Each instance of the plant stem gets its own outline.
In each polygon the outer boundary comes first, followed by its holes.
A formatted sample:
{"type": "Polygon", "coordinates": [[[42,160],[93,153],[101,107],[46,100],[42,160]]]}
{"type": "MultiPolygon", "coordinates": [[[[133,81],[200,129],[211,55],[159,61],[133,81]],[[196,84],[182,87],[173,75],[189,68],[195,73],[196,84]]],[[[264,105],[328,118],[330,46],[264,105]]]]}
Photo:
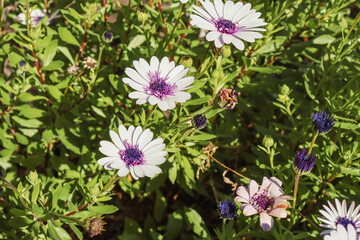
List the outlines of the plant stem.
{"type": "Polygon", "coordinates": [[[293,202],[292,208],[295,209],[297,197],[298,187],[301,174],[300,176],[300,174],[296,174],[295,179],[294,189],[293,202]]]}
{"type": "MultiPolygon", "coordinates": [[[[171,39],[176,28],[178,24],[182,14],[184,10],[186,4],[182,4],[182,7],[179,14],[177,19],[175,23],[169,36],[168,36],[166,41],[163,47],[163,51],[165,49],[171,39]]],[[[170,47],[171,49],[171,46],[170,47]]]]}
{"type": "Polygon", "coordinates": [[[59,214],[55,212],[51,212],[52,215],[54,215],[59,218],[63,218],[74,222],[83,227],[85,226],[84,222],[72,217],[65,215],[59,214]]]}
{"type": "Polygon", "coordinates": [[[214,56],[211,61],[206,67],[204,71],[200,72],[199,76],[196,78],[198,79],[210,68],[216,59],[219,54],[220,50],[220,48],[218,48],[214,56]]]}
{"type": "Polygon", "coordinates": [[[226,219],[223,219],[222,226],[222,232],[224,235],[224,240],[227,240],[226,231],[226,219]]]}
{"type": "Polygon", "coordinates": [[[318,135],[318,133],[316,133],[313,137],[310,148],[309,147],[309,151],[307,155],[308,156],[311,152],[313,148],[315,142],[318,135]]]}
{"type": "Polygon", "coordinates": [[[158,105],[153,105],[149,113],[145,122],[144,128],[146,128],[148,124],[154,113],[157,106],[158,105]]]}
{"type": "Polygon", "coordinates": [[[214,156],[209,155],[212,159],[220,165],[232,172],[241,177],[245,179],[250,182],[252,180],[248,178],[232,169],[228,167],[213,157],[214,156]]]}
{"type": "Polygon", "coordinates": [[[8,187],[12,189],[18,196],[20,200],[26,209],[30,209],[30,208],[21,195],[18,191],[15,186],[14,186],[9,182],[5,179],[3,179],[3,182],[8,185],[8,187]]]}
{"type": "Polygon", "coordinates": [[[196,76],[200,70],[204,61],[205,61],[205,59],[212,45],[212,43],[209,43],[209,46],[206,51],[204,55],[202,60],[201,61],[200,65],[195,74],[194,77],[196,77],[196,76]]]}

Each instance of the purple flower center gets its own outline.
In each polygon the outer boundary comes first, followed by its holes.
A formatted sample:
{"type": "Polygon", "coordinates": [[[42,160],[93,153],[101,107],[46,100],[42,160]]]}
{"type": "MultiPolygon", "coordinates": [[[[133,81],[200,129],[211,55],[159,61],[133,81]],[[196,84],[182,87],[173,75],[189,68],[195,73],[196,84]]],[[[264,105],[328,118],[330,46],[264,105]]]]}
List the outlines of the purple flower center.
{"type": "Polygon", "coordinates": [[[176,95],[175,94],[175,90],[177,86],[178,85],[174,84],[167,83],[167,78],[164,78],[160,77],[160,72],[156,72],[155,74],[151,72],[149,72],[150,82],[149,86],[145,88],[145,92],[150,95],[152,95],[162,100],[167,96],[171,95],[172,96],[176,95]]]}
{"type": "Polygon", "coordinates": [[[346,229],[348,224],[352,224],[356,230],[356,227],[352,220],[351,220],[346,217],[343,217],[339,219],[338,220],[336,223],[336,225],[339,224],[343,225],[346,229]]]}
{"type": "Polygon", "coordinates": [[[125,143],[125,149],[118,152],[122,161],[124,161],[127,166],[143,165],[144,163],[144,156],[143,152],[139,149],[137,145],[132,145],[126,142],[125,143]]]}
{"type": "Polygon", "coordinates": [[[35,17],[30,17],[32,18],[32,22],[36,24],[40,23],[38,22],[41,21],[41,19],[45,18],[42,16],[33,16],[35,17]]]}
{"type": "Polygon", "coordinates": [[[232,22],[232,21],[221,18],[215,21],[215,26],[218,30],[219,32],[228,34],[232,34],[238,30],[235,23],[232,22]]]}
{"type": "Polygon", "coordinates": [[[258,193],[254,194],[250,201],[250,203],[259,213],[268,210],[269,208],[271,209],[274,203],[275,202],[273,198],[268,196],[268,191],[265,190],[264,192],[260,194],[258,193]]]}

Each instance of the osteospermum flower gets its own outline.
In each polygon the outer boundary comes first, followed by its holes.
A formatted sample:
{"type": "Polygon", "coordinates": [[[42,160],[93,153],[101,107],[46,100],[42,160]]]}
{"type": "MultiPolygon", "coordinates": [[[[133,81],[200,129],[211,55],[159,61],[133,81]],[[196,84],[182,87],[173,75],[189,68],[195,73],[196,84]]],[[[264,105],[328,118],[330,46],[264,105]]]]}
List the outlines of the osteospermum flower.
{"type": "Polygon", "coordinates": [[[241,186],[237,189],[236,194],[238,195],[235,199],[235,201],[242,202],[241,210],[245,216],[250,216],[256,214],[260,214],[260,222],[261,226],[264,231],[268,231],[272,228],[274,221],[272,216],[281,218],[285,218],[287,214],[285,209],[289,206],[286,201],[293,198],[288,195],[283,195],[284,193],[281,189],[282,182],[275,177],[268,178],[264,177],[261,187],[259,188],[257,182],[252,179],[247,187],[241,186]]]}
{"type": "Polygon", "coordinates": [[[236,4],[232,1],[228,1],[224,4],[222,0],[215,0],[213,3],[208,0],[199,0],[204,9],[201,8],[194,5],[192,11],[196,14],[191,14],[191,24],[205,30],[209,30],[206,36],[207,41],[215,41],[215,46],[219,48],[226,44],[232,43],[235,47],[242,51],[245,47],[243,41],[254,42],[255,40],[263,37],[264,36],[257,31],[267,31],[263,28],[258,28],[268,24],[258,17],[262,14],[255,11],[257,10],[251,10],[251,3],[244,4],[240,1],[236,4]]]}
{"type": "Polygon", "coordinates": [[[354,227],[350,224],[347,225],[347,228],[346,228],[342,225],[339,224],[336,230],[332,230],[329,235],[324,236],[324,240],[358,240],[359,238],[359,237],[356,232],[354,227]]]}
{"type": "Polygon", "coordinates": [[[219,202],[219,209],[221,217],[225,219],[232,219],[238,216],[237,212],[238,208],[234,202],[230,201],[230,197],[227,201],[219,202]]]}
{"type": "Polygon", "coordinates": [[[97,160],[98,164],[103,165],[106,170],[119,169],[118,174],[121,177],[126,176],[129,172],[135,180],[145,176],[152,177],[162,172],[160,168],[156,166],[165,162],[166,151],[163,151],[165,145],[162,138],[158,138],[152,141],[153,135],[149,128],[143,131],[141,125],[135,128],[132,124],[127,130],[123,125],[119,125],[119,134],[111,130],[110,131],[110,136],[113,142],[106,141],[104,140],[100,142],[101,147],[99,148],[100,152],[108,156],[97,160]]]}
{"type": "Polygon", "coordinates": [[[123,78],[123,82],[136,90],[128,95],[130,98],[137,99],[136,104],[143,104],[148,101],[152,105],[157,104],[162,111],[175,108],[175,102],[185,103],[192,96],[185,91],[193,86],[188,86],[194,82],[194,77],[184,77],[188,72],[190,70],[182,65],[176,67],[174,62],[165,57],[160,62],[157,57],[153,56],[150,61],[150,65],[142,58],[138,61],[134,61],[133,63],[136,70],[126,67],[125,72],[129,78],[123,78]]]}
{"type": "Polygon", "coordinates": [[[297,154],[294,161],[293,165],[293,169],[295,173],[302,175],[310,172],[312,169],[317,159],[314,155],[315,154],[308,154],[308,152],[305,148],[300,151],[297,154]]]}
{"type": "Polygon", "coordinates": [[[311,115],[312,119],[312,123],[315,130],[316,130],[320,133],[322,133],[324,134],[330,131],[334,125],[334,121],[332,116],[330,119],[330,114],[329,114],[325,111],[320,111],[314,114],[313,112],[311,115]]]}
{"type": "Polygon", "coordinates": [[[347,205],[346,200],[343,200],[342,205],[338,199],[335,200],[336,209],[330,201],[328,201],[329,206],[322,205],[325,210],[318,211],[326,218],[317,218],[323,222],[320,226],[328,229],[320,233],[320,235],[329,235],[331,231],[336,230],[339,225],[341,225],[348,229],[348,225],[352,225],[359,238],[360,234],[360,216],[359,212],[360,208],[360,204],[355,209],[355,201],[352,202],[349,209],[347,209],[347,205]]]}
{"type": "MultiPolygon", "coordinates": [[[[37,9],[31,10],[30,8],[30,16],[33,28],[34,27],[46,16],[46,14],[44,10],[37,9]]],[[[21,24],[26,25],[26,18],[25,13],[20,13],[18,16],[19,21],[20,19],[21,24]]]]}

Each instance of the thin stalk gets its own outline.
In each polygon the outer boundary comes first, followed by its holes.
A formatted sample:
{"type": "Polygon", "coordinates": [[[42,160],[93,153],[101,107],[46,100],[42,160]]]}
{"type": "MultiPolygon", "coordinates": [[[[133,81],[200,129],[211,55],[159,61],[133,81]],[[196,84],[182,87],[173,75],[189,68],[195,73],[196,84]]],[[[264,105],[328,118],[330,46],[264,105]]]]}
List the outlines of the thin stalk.
{"type": "Polygon", "coordinates": [[[196,76],[200,70],[204,61],[205,61],[205,59],[212,45],[212,43],[209,43],[209,46],[206,51],[201,61],[200,65],[195,74],[194,77],[196,77],[196,76]]]}
{"type": "Polygon", "coordinates": [[[166,41],[163,47],[163,51],[164,50],[171,39],[176,28],[178,24],[182,14],[184,10],[186,4],[182,4],[182,7],[179,14],[177,19],[175,23],[169,36],[168,36],[166,41]]]}
{"type": "Polygon", "coordinates": [[[313,137],[310,148],[309,147],[309,151],[307,155],[308,156],[311,152],[313,148],[313,147],[318,135],[318,133],[316,133],[313,137]]]}
{"type": "Polygon", "coordinates": [[[213,157],[214,156],[209,155],[212,159],[220,165],[232,172],[241,177],[245,179],[250,182],[252,180],[239,173],[229,167],[228,167],[213,157]]]}
{"type": "Polygon", "coordinates": [[[226,231],[226,219],[223,219],[222,226],[222,232],[224,235],[224,240],[227,240],[226,231]]]}
{"type": "Polygon", "coordinates": [[[1,8],[0,23],[0,34],[2,30],[2,28],[4,17],[4,0],[1,0],[1,8]]]}
{"type": "Polygon", "coordinates": [[[199,79],[212,65],[218,56],[220,51],[220,48],[218,48],[215,55],[214,56],[211,61],[206,67],[204,71],[200,72],[199,76],[197,78],[199,79]]]}
{"type": "Polygon", "coordinates": [[[293,202],[292,208],[295,209],[297,197],[298,187],[301,174],[300,176],[300,174],[296,174],[295,179],[294,189],[293,202]]]}
{"type": "Polygon", "coordinates": [[[104,192],[108,190],[110,186],[111,186],[120,178],[117,173],[116,170],[115,172],[112,176],[108,182],[104,187],[99,193],[98,195],[99,195],[104,192]]]}
{"type": "Polygon", "coordinates": [[[74,222],[83,227],[85,226],[85,223],[84,222],[72,217],[65,215],[59,214],[55,212],[51,212],[51,214],[57,216],[55,217],[66,219],[74,222]]]}
{"type": "Polygon", "coordinates": [[[154,113],[157,106],[158,105],[153,105],[149,113],[145,122],[144,128],[146,128],[149,122],[149,121],[152,117],[154,113]]]}
{"type": "Polygon", "coordinates": [[[3,179],[3,182],[8,185],[8,187],[12,189],[18,196],[21,202],[24,206],[26,209],[30,209],[29,205],[27,204],[21,195],[18,191],[15,186],[14,186],[9,182],[5,179],[3,179]]]}

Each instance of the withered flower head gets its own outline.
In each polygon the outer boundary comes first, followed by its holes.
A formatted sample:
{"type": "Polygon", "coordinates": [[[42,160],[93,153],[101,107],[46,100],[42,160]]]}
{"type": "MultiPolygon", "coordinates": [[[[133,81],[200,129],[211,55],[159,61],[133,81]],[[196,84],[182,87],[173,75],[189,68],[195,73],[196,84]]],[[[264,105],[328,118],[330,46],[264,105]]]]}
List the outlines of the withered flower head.
{"type": "Polygon", "coordinates": [[[228,88],[223,88],[222,90],[221,88],[219,95],[220,99],[220,103],[219,104],[221,108],[229,109],[233,109],[237,103],[238,101],[237,97],[240,95],[240,92],[236,92],[235,90],[228,88]]]}

